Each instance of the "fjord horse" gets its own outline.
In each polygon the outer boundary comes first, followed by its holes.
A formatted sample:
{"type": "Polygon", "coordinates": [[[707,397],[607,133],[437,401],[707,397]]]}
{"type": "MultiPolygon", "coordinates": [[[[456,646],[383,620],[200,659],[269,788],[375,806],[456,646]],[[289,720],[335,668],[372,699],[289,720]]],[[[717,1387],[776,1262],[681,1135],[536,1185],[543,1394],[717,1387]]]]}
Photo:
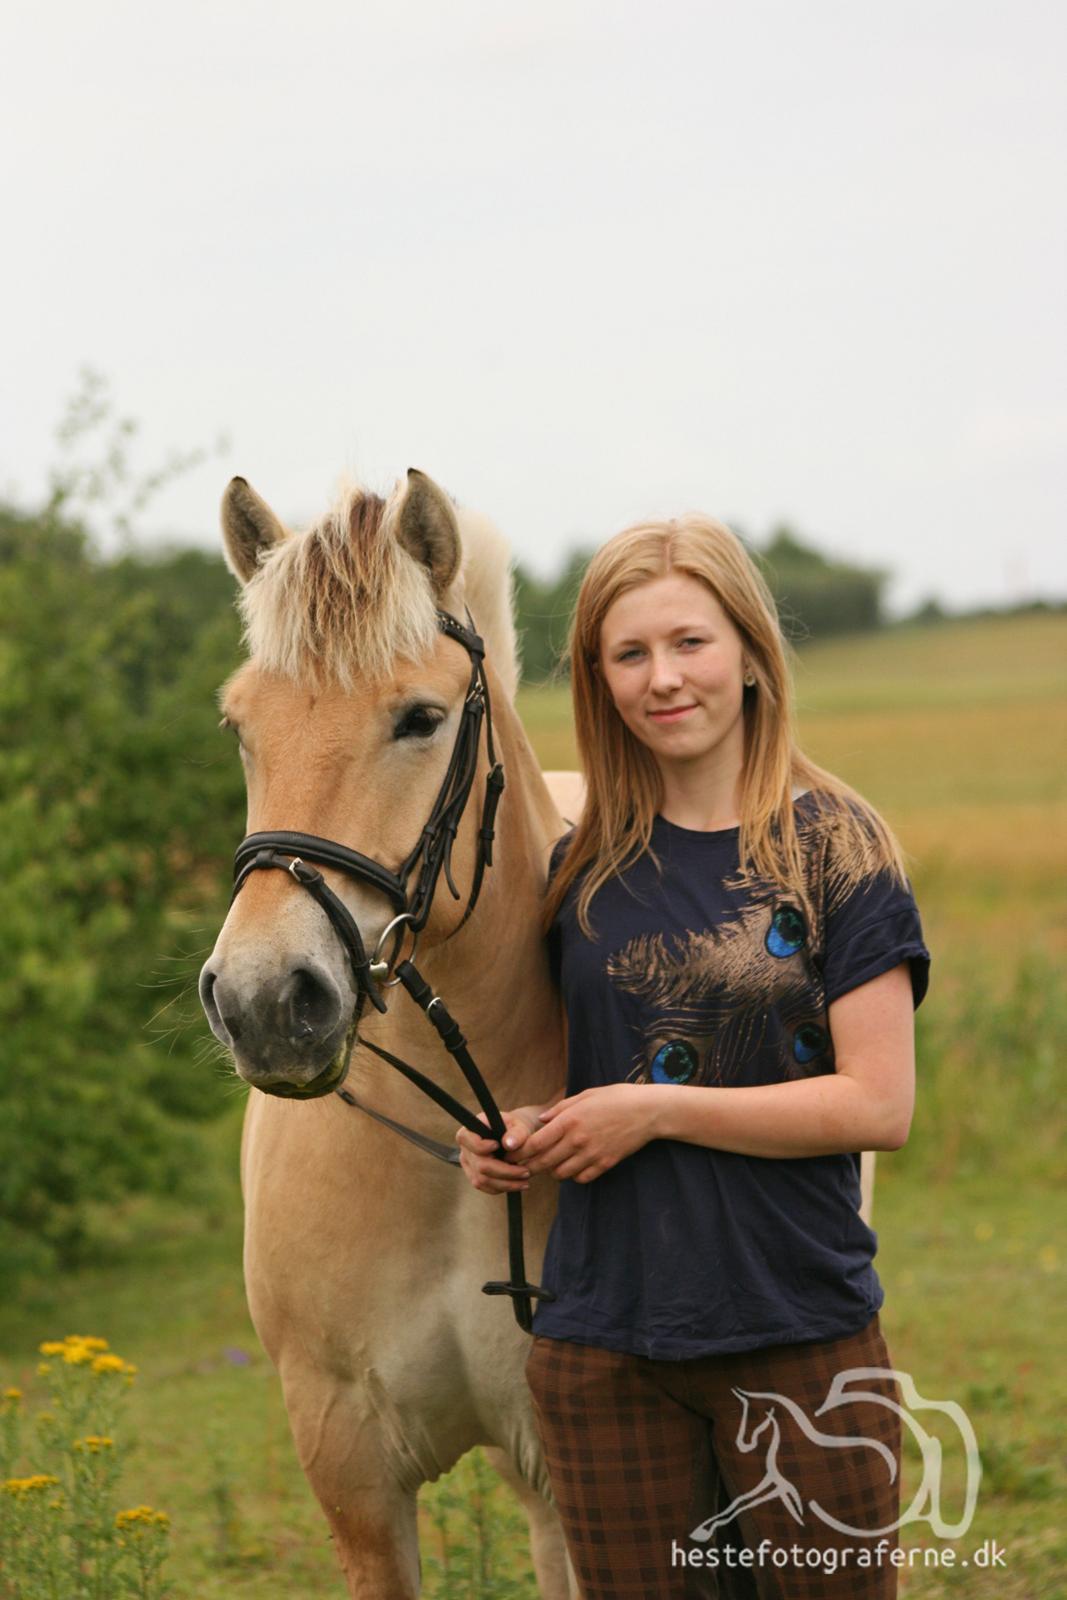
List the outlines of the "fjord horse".
{"type": "MultiPolygon", "coordinates": [[[[210,1024],[250,1086],[242,1150],[246,1292],[257,1333],[279,1373],[298,1457],[329,1522],[351,1596],[367,1600],[406,1600],[420,1588],[415,1493],[479,1443],[517,1491],[530,1523],[532,1557],[545,1600],[574,1593],[523,1373],[528,1344],[506,1301],[482,1295],[482,1281],[506,1276],[504,1203],[476,1192],[460,1175],[330,1092],[341,1083],[378,1111],[451,1144],[456,1122],[364,1048],[365,1039],[389,1049],[470,1102],[451,1059],[404,988],[388,987],[385,1014],[366,1006],[345,947],[321,907],[287,871],[254,871],[235,898],[200,981],[210,1024]]],[[[486,519],[459,509],[423,474],[412,472],[388,500],[349,488],[327,516],[303,533],[289,533],[243,479],[233,479],[222,504],[226,558],[239,581],[249,657],[223,691],[224,722],[236,733],[247,778],[248,833],[290,830],[333,840],[395,871],[419,839],[447,770],[472,673],[467,651],[438,627],[438,612],[467,615],[485,643],[493,738],[506,778],[493,852],[473,913],[464,922],[487,772],[484,725],[473,788],[455,837],[450,863],[458,900],[442,875],[419,943],[418,968],[455,1017],[500,1107],[546,1101],[564,1081],[562,1020],[537,922],[551,844],[565,827],[513,708],[518,672],[506,546],[486,519]]],[[[370,953],[395,912],[375,886],[325,868],[324,879],[352,916],[370,953]]],[[[526,1277],[536,1283],[557,1185],[542,1177],[525,1194],[526,1277]]]]}

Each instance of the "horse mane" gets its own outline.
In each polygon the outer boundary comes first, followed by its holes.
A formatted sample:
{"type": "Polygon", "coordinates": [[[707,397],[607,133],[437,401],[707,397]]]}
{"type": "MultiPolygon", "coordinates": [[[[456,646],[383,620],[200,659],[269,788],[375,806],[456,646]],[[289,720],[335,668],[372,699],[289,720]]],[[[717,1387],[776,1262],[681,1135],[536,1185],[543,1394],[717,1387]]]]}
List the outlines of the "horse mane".
{"type": "Polygon", "coordinates": [[[435,613],[442,607],[464,621],[467,606],[486,645],[487,659],[508,698],[513,700],[519,677],[509,546],[487,517],[456,506],[462,552],[458,575],[444,595],[436,597],[428,570],[397,540],[394,525],[403,489],[399,488],[386,500],[356,484],[345,483],[329,511],[304,531],[291,533],[269,549],[239,598],[247,646],[260,666],[295,680],[321,685],[333,682],[349,690],[358,679],[385,679],[400,660],[417,661],[430,655],[440,638],[435,613]]]}

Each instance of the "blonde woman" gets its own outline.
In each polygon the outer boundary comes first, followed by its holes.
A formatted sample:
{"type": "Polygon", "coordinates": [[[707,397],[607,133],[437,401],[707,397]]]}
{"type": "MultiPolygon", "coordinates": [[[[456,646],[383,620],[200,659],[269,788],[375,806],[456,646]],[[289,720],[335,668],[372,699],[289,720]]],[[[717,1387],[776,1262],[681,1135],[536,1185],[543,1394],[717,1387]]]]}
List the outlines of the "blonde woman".
{"type": "Polygon", "coordinates": [[[787,656],[771,595],[740,541],[719,521],[693,516],[624,530],[592,557],[578,596],[569,649],[576,732],[588,792],[580,821],[554,848],[543,918],[568,1020],[568,1083],[554,1103],[510,1110],[505,1150],[460,1129],[461,1165],[476,1188],[499,1194],[543,1174],[559,1183],[559,1204],[541,1280],[556,1296],[538,1307],[527,1370],[554,1490],[585,1600],[711,1595],[885,1597],[895,1593],[900,1437],[890,1360],[878,1321],[884,1295],[873,1264],[877,1238],[860,1216],[859,1151],[899,1149],[908,1136],[914,1097],[914,1010],[926,992],[929,958],[898,844],[875,810],[847,785],[806,758],[795,743],[787,656]],[[867,1399],[824,1400],[856,1368],[867,1399]]]}

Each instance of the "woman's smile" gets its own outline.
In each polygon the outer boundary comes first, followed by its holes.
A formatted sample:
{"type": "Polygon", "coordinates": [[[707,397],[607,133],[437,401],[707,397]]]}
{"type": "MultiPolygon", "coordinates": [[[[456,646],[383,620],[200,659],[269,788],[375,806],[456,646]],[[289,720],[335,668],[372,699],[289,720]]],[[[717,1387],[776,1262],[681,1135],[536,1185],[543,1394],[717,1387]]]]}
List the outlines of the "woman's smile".
{"type": "Polygon", "coordinates": [[[649,716],[654,720],[660,723],[671,723],[682,720],[690,712],[696,709],[695,703],[681,706],[649,711],[649,716]]]}

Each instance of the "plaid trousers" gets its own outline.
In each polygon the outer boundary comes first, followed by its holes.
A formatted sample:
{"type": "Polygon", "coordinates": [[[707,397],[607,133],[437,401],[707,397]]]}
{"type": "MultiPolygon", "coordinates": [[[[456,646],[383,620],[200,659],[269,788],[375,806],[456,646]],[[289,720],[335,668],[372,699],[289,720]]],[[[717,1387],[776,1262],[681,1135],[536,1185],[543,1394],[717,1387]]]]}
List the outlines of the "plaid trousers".
{"type": "Polygon", "coordinates": [[[890,1404],[859,1398],[818,1412],[835,1377],[851,1368],[891,1368],[877,1316],[857,1335],[677,1361],[656,1360],[566,1341],[534,1337],[526,1368],[552,1485],[584,1600],[890,1600],[897,1592],[897,1570],[888,1559],[897,1539],[901,1439],[898,1386],[893,1378],[856,1379],[846,1386],[884,1397],[890,1404]]]}

